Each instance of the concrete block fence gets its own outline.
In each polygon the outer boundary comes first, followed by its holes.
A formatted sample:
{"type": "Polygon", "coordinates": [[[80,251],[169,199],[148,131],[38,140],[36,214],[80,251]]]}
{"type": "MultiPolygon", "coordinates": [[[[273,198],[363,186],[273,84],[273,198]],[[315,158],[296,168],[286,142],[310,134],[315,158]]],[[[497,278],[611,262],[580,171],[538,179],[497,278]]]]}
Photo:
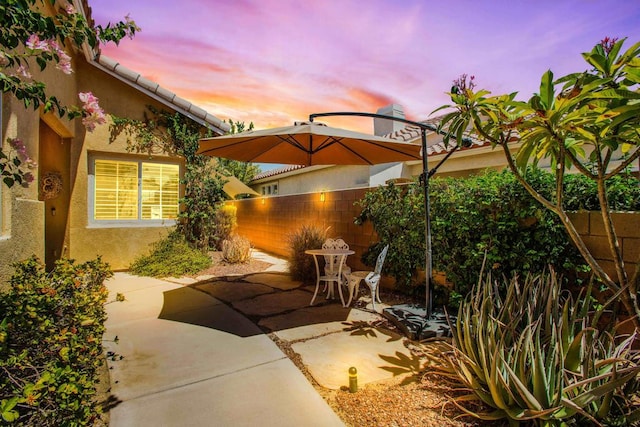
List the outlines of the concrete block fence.
{"type": "MultiPolygon", "coordinates": [[[[615,280],[617,276],[610,252],[609,247],[604,229],[604,224],[600,212],[591,211],[593,212],[581,212],[569,214],[578,232],[583,238],[587,247],[609,275],[615,280]]],[[[640,254],[640,212],[617,212],[612,214],[613,222],[623,254],[623,258],[627,272],[630,276],[634,273],[640,254]]]]}
{"type": "MultiPolygon", "coordinates": [[[[305,225],[313,224],[328,230],[326,236],[344,239],[356,253],[348,258],[348,264],[354,269],[369,269],[360,262],[363,253],[371,244],[377,242],[378,238],[370,223],[360,226],[354,224],[354,218],[360,214],[361,209],[353,203],[362,198],[369,188],[324,192],[324,202],[320,193],[310,193],[297,195],[260,197],[229,202],[237,208],[238,234],[248,238],[257,249],[289,259],[288,237],[305,225]]],[[[578,231],[583,237],[587,246],[610,274],[615,278],[615,273],[609,252],[601,216],[599,212],[579,212],[570,215],[578,231]]],[[[614,224],[618,233],[628,273],[632,274],[636,267],[640,250],[640,212],[622,212],[613,214],[614,224]]]]}
{"type": "Polygon", "coordinates": [[[321,200],[321,193],[310,193],[297,195],[261,197],[228,202],[236,207],[238,228],[236,233],[249,239],[255,247],[266,252],[289,259],[289,237],[304,225],[315,225],[327,230],[327,237],[343,238],[356,253],[346,260],[352,269],[370,269],[360,262],[362,255],[371,244],[377,242],[378,238],[369,222],[361,226],[354,224],[354,219],[362,210],[353,203],[362,198],[369,188],[324,192],[324,201],[321,200]]]}

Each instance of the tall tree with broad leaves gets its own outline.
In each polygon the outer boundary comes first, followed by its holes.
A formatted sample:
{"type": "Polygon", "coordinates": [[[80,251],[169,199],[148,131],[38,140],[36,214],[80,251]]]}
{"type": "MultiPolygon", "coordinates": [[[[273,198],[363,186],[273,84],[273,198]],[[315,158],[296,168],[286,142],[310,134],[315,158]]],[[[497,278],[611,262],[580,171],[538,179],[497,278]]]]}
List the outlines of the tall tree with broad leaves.
{"type": "Polygon", "coordinates": [[[640,42],[623,51],[624,40],[605,38],[590,51],[582,54],[589,68],[585,72],[574,73],[555,79],[550,69],[541,77],[540,90],[527,101],[516,101],[517,93],[492,96],[485,90],[475,90],[475,79],[463,76],[455,82],[449,94],[453,103],[435,110],[454,108],[441,120],[440,127],[460,139],[463,133],[470,131],[480,138],[503,150],[509,167],[528,192],[545,207],[557,214],[578,249],[595,274],[611,292],[613,300],[621,300],[627,312],[633,317],[636,327],[640,327],[640,307],[638,301],[638,289],[640,278],[640,259],[634,274],[630,277],[627,272],[609,206],[606,182],[629,168],[640,156],[640,42]],[[596,182],[601,214],[610,252],[615,266],[615,275],[610,276],[589,250],[566,211],[564,201],[565,175],[571,167],[596,182]],[[537,166],[542,159],[549,163],[555,178],[555,191],[552,197],[545,197],[534,189],[527,179],[527,165],[537,166]]]}

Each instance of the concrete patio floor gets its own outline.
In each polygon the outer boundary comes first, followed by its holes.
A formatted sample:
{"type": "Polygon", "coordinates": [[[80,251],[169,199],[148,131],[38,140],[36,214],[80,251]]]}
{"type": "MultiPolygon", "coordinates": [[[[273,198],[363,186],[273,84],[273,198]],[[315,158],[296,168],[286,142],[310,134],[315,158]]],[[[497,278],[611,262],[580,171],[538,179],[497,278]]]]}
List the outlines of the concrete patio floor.
{"type": "MultiPolygon", "coordinates": [[[[118,273],[108,283],[112,300],[118,292],[124,295],[126,301],[109,303],[107,307],[109,317],[105,339],[106,350],[123,357],[109,361],[113,395],[117,405],[111,410],[111,426],[167,425],[342,425],[340,420],[299,370],[267,335],[271,333],[300,356],[303,365],[321,388],[336,389],[348,386],[348,368],[354,365],[358,370],[359,386],[412,372],[412,357],[401,336],[374,326],[382,318],[378,313],[342,307],[339,301],[317,298],[315,307],[308,306],[315,288],[291,280],[281,259],[271,259],[270,272],[219,278],[202,277],[196,280],[183,278],[159,280],[118,273]]],[[[377,304],[378,311],[386,306],[377,304]]]]}

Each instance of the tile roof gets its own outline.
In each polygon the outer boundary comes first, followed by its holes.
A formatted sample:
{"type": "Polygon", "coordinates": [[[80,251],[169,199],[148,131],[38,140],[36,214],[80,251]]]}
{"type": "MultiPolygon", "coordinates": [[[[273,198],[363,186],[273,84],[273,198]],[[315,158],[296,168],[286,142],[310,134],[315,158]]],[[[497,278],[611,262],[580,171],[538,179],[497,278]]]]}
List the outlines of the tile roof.
{"type": "MultiPolygon", "coordinates": [[[[101,54],[98,46],[94,50],[85,42],[82,49],[88,62],[96,67],[142,92],[168,107],[221,135],[226,133],[230,130],[230,126],[217,117],[208,113],[203,109],[180,97],[152,81],[145,78],[139,73],[125,67],[116,61],[101,54]]],[[[91,8],[86,0],[75,0],[76,9],[82,11],[89,25],[94,26],[95,24],[91,16],[91,8]]]]}
{"type": "MultiPolygon", "coordinates": [[[[404,142],[418,142],[417,139],[421,137],[421,130],[418,126],[408,125],[403,128],[383,136],[384,137],[404,142]]],[[[458,145],[456,139],[450,139],[448,145],[441,141],[427,146],[427,156],[437,155],[442,153],[449,152],[457,148],[458,145]]],[[[471,141],[471,147],[460,147],[460,150],[466,150],[486,146],[486,142],[477,139],[470,134],[465,134],[471,141]]],[[[421,123],[432,125],[437,125],[444,116],[437,116],[420,122],[421,123]]],[[[429,130],[427,132],[427,136],[435,134],[435,131],[429,130]]]]}
{"type": "Polygon", "coordinates": [[[296,170],[301,169],[307,167],[303,165],[286,165],[279,168],[274,169],[262,172],[258,174],[254,177],[252,181],[255,181],[273,176],[282,174],[296,170]]]}

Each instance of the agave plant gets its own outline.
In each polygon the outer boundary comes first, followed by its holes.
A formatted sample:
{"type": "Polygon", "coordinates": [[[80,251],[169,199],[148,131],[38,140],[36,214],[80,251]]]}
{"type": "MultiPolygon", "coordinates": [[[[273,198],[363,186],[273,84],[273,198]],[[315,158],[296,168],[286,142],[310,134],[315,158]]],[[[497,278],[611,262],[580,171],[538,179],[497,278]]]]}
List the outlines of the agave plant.
{"type": "Polygon", "coordinates": [[[575,301],[568,292],[562,291],[556,274],[552,271],[538,275],[528,275],[522,279],[515,277],[510,280],[504,298],[498,291],[498,285],[488,274],[460,306],[455,324],[450,323],[453,333],[452,341],[439,368],[440,372],[461,383],[468,392],[456,398],[455,403],[468,414],[486,420],[506,419],[513,425],[525,422],[543,426],[568,425],[577,422],[586,422],[592,425],[626,425],[640,418],[639,412],[631,409],[629,389],[636,389],[638,383],[636,378],[640,370],[631,348],[636,334],[626,337],[615,337],[613,329],[608,331],[594,327],[603,310],[589,311],[590,292],[575,301]],[[495,410],[482,413],[470,409],[464,403],[471,400],[480,400],[495,410]]]}

